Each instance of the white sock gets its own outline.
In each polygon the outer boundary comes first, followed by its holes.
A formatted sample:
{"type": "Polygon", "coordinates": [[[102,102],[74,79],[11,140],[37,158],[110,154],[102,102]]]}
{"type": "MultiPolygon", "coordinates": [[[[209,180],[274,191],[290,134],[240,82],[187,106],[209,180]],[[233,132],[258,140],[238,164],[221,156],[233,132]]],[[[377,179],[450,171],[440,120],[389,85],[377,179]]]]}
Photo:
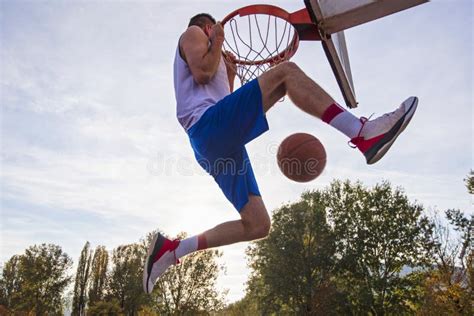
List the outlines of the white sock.
{"type": "Polygon", "coordinates": [[[351,112],[347,111],[338,105],[333,103],[326,111],[323,115],[322,120],[335,128],[347,136],[351,139],[356,137],[359,133],[362,126],[360,119],[353,115],[351,112]]]}
{"type": "Polygon", "coordinates": [[[186,255],[196,251],[198,250],[198,236],[193,236],[180,241],[180,243],[176,249],[175,252],[177,259],[178,259],[186,255]]]}

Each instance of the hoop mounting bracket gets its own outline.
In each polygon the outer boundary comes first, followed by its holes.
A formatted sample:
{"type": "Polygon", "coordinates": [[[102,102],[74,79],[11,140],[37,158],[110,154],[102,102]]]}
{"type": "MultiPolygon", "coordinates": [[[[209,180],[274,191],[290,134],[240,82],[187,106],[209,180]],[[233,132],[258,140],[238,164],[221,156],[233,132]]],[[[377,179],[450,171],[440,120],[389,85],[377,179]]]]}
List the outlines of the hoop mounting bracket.
{"type": "Polygon", "coordinates": [[[320,41],[321,39],[320,33],[317,25],[312,21],[308,11],[305,7],[302,9],[294,12],[289,15],[289,20],[293,25],[298,33],[299,39],[309,41],[320,41]]]}

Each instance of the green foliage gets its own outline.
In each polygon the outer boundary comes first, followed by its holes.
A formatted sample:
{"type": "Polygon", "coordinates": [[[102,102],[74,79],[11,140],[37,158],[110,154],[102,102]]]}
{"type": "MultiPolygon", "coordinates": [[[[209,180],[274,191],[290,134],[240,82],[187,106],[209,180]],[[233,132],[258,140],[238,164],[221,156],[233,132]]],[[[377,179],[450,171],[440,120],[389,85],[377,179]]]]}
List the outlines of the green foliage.
{"type": "Polygon", "coordinates": [[[304,194],[299,202],[281,207],[273,213],[273,224],[269,237],[256,242],[248,249],[247,253],[250,258],[250,266],[254,272],[248,284],[251,295],[259,298],[262,313],[314,313],[318,311],[322,313],[329,313],[336,306],[343,307],[343,301],[336,302],[338,295],[329,290],[332,286],[332,277],[336,262],[335,253],[335,242],[332,230],[326,220],[324,195],[320,192],[315,192],[311,194],[304,194]]]}
{"type": "Polygon", "coordinates": [[[113,250],[112,259],[113,266],[108,279],[108,299],[116,299],[124,313],[131,315],[135,315],[142,305],[148,304],[150,300],[149,296],[144,293],[142,284],[143,262],[146,253],[144,247],[137,243],[126,245],[120,246],[113,250]]]}
{"type": "Polygon", "coordinates": [[[341,182],[335,181],[325,193],[328,209],[329,218],[334,228],[338,258],[338,279],[341,285],[347,292],[356,313],[391,314],[408,313],[410,309],[409,301],[413,294],[414,285],[409,278],[402,277],[400,273],[404,267],[418,268],[431,265],[432,259],[432,250],[434,243],[432,239],[433,226],[429,219],[422,214],[423,209],[421,205],[410,203],[404,192],[399,189],[393,189],[387,181],[368,189],[359,183],[341,182]]]}
{"type": "Polygon", "coordinates": [[[20,294],[21,286],[21,281],[19,273],[21,256],[17,255],[14,255],[6,262],[2,270],[2,275],[0,279],[0,304],[4,305],[6,309],[14,306],[18,303],[21,298],[20,294]]]}
{"type": "Polygon", "coordinates": [[[6,302],[6,307],[12,312],[16,314],[27,313],[33,313],[37,315],[63,315],[63,294],[64,290],[72,280],[68,273],[72,265],[72,260],[62,250],[60,246],[49,244],[30,246],[23,255],[14,256],[6,263],[2,273],[1,284],[4,289],[1,293],[6,293],[6,296],[1,299],[6,302]]]}
{"type": "Polygon", "coordinates": [[[470,221],[460,210],[447,210],[445,213],[449,226],[442,224],[440,220],[435,220],[436,243],[435,252],[436,263],[433,268],[427,272],[423,283],[422,304],[417,312],[421,315],[474,315],[474,306],[473,302],[474,294],[473,288],[474,280],[474,253],[472,245],[472,216],[470,221]],[[452,238],[449,233],[454,230],[459,232],[459,238],[452,238]]]}
{"type": "Polygon", "coordinates": [[[258,302],[255,297],[247,294],[244,298],[228,305],[224,308],[215,313],[216,316],[250,316],[259,315],[260,313],[258,306],[258,302]]]}
{"type": "Polygon", "coordinates": [[[155,308],[148,306],[143,306],[139,312],[138,311],[138,316],[159,316],[160,314],[156,312],[155,308]]]}
{"type": "Polygon", "coordinates": [[[90,285],[88,294],[89,300],[89,304],[92,305],[96,302],[101,301],[105,295],[107,276],[108,260],[109,256],[107,251],[104,246],[98,246],[95,250],[92,262],[91,275],[90,285]]]}
{"type": "Polygon", "coordinates": [[[469,194],[474,194],[474,170],[471,170],[469,174],[465,180],[466,186],[468,190],[469,194]]]}
{"type": "MultiPolygon", "coordinates": [[[[152,296],[156,308],[161,314],[168,315],[194,315],[207,314],[223,307],[223,299],[216,289],[216,282],[219,272],[224,267],[217,263],[216,259],[222,255],[218,250],[207,250],[193,253],[181,259],[180,264],[170,267],[162,277],[160,277],[154,288],[152,296]]],[[[178,236],[181,239],[185,237],[184,232],[178,236]]],[[[148,244],[152,236],[150,233],[147,243],[148,244]]]]}
{"type": "Polygon", "coordinates": [[[86,304],[87,303],[86,290],[88,285],[90,272],[91,258],[92,256],[90,248],[90,243],[87,241],[81,253],[77,268],[74,288],[74,292],[72,310],[72,316],[84,315],[86,304]]]}
{"type": "Polygon", "coordinates": [[[87,311],[87,316],[111,316],[124,315],[119,303],[118,300],[114,299],[111,301],[106,302],[104,301],[96,302],[89,307],[87,311]]]}
{"type": "Polygon", "coordinates": [[[454,227],[454,230],[458,231],[461,235],[462,244],[459,256],[460,261],[463,267],[465,267],[465,263],[466,254],[467,256],[471,250],[472,253],[472,247],[474,243],[474,233],[473,235],[474,227],[474,215],[473,213],[469,219],[459,210],[453,210],[451,209],[446,211],[446,217],[451,225],[454,227]]]}
{"type": "Polygon", "coordinates": [[[402,268],[429,266],[432,261],[432,250],[434,243],[432,239],[433,225],[423,214],[421,205],[410,203],[403,191],[392,188],[387,181],[369,189],[357,183],[335,181],[327,189],[304,193],[299,202],[284,206],[274,212],[272,231],[267,239],[257,241],[248,251],[252,275],[248,283],[247,295],[256,297],[262,314],[339,314],[371,314],[375,315],[412,313],[420,279],[417,275],[401,276],[402,268]]]}

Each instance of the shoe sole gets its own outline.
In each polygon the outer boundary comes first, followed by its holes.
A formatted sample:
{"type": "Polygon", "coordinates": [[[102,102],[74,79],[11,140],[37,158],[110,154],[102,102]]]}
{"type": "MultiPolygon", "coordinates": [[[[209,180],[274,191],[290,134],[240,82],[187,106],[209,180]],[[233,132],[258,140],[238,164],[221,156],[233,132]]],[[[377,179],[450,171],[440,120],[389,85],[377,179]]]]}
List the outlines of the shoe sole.
{"type": "Polygon", "coordinates": [[[157,233],[153,239],[148,249],[145,265],[143,273],[143,286],[144,290],[146,293],[150,293],[148,286],[149,280],[149,278],[153,264],[152,260],[153,260],[154,256],[159,250],[162,247],[164,239],[159,240],[161,241],[157,245],[157,241],[161,234],[157,233]]]}
{"type": "Polygon", "coordinates": [[[418,97],[414,97],[409,108],[407,111],[399,120],[386,134],[381,140],[365,153],[368,165],[373,164],[380,160],[386,153],[390,148],[398,137],[405,129],[411,120],[417,108],[418,101],[418,97]]]}

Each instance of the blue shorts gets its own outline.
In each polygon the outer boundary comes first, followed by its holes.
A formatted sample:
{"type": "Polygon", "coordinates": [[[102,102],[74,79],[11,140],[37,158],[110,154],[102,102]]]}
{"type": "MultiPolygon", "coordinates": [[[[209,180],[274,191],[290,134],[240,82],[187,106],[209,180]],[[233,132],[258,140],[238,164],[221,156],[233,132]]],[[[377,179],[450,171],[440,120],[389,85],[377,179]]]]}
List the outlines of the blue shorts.
{"type": "Polygon", "coordinates": [[[262,96],[258,80],[254,79],[206,110],[199,120],[187,131],[198,163],[214,178],[226,197],[239,212],[247,203],[249,194],[261,196],[245,146],[249,142],[268,130],[268,124],[263,109],[262,96]]]}

